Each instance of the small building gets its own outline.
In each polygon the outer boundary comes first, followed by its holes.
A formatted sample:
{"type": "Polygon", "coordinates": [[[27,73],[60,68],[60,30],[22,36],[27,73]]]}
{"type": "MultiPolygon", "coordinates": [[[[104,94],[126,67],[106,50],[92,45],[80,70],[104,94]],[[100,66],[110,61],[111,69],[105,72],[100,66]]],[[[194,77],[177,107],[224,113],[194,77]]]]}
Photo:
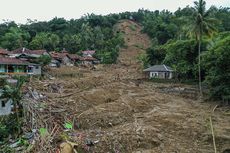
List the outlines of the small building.
{"type": "Polygon", "coordinates": [[[172,79],[173,75],[173,69],[171,67],[164,65],[155,65],[153,66],[148,68],[142,71],[146,72],[146,73],[149,77],[150,78],[155,78],[168,79],[172,79]]]}
{"type": "Polygon", "coordinates": [[[16,58],[0,57],[0,74],[3,75],[41,75],[41,66],[38,64],[30,63],[26,61],[19,59],[16,58]]]}
{"type": "MultiPolygon", "coordinates": [[[[5,115],[9,115],[11,112],[13,105],[12,107],[13,102],[12,99],[0,98],[0,116],[5,115]]],[[[1,98],[3,92],[1,89],[0,92],[0,96],[1,98]]]]}
{"type": "Polygon", "coordinates": [[[69,58],[68,53],[69,52],[58,52],[60,53],[56,52],[50,52],[50,54],[52,58],[52,60],[54,60],[58,61],[63,65],[69,65],[70,66],[74,64],[74,62],[69,58]]]}

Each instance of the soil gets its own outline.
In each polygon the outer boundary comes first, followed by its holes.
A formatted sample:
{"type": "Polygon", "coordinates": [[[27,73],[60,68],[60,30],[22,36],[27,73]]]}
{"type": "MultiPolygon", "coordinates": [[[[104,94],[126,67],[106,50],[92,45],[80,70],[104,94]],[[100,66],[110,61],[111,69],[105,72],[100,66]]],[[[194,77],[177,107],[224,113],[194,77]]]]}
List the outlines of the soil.
{"type": "Polygon", "coordinates": [[[145,53],[145,49],[151,45],[149,37],[141,32],[141,26],[130,20],[122,20],[115,26],[115,30],[123,32],[126,44],[126,48],[121,48],[119,58],[117,64],[109,65],[97,65],[95,70],[91,70],[86,68],[72,67],[64,67],[51,69],[49,74],[56,78],[39,81],[34,81],[31,86],[47,97],[47,107],[59,107],[64,111],[51,114],[57,117],[61,125],[68,120],[74,121],[74,130],[71,131],[69,139],[73,142],[78,143],[79,139],[79,135],[83,135],[85,141],[96,142],[88,148],[88,152],[92,152],[105,153],[109,152],[114,153],[212,153],[214,152],[209,119],[211,115],[213,124],[217,148],[217,152],[222,152],[230,148],[230,125],[229,108],[217,107],[212,115],[211,113],[216,103],[208,101],[204,102],[196,99],[197,93],[192,90],[193,86],[169,83],[156,83],[143,79],[143,75],[141,65],[136,58],[140,54],[145,53]],[[190,89],[193,91],[186,96],[187,93],[176,92],[167,92],[174,88],[178,89],[190,89]]]}

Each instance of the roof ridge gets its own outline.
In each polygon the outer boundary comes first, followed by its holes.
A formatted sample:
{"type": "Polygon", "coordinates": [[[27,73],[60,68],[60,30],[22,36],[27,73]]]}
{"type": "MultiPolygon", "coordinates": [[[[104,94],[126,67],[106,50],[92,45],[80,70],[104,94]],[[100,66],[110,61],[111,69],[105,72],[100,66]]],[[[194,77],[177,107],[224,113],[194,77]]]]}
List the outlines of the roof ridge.
{"type": "Polygon", "coordinates": [[[164,68],[168,71],[170,70],[164,65],[166,64],[163,64],[164,68]]]}

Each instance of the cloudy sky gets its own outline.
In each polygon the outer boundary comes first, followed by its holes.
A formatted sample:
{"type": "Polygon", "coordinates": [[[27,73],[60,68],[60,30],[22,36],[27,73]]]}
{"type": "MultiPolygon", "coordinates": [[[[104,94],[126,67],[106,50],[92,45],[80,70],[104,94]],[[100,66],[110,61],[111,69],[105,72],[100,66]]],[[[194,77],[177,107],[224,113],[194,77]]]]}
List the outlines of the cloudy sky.
{"type": "MultiPolygon", "coordinates": [[[[171,11],[175,11],[179,7],[184,7],[188,5],[193,6],[194,0],[0,0],[0,22],[3,22],[3,19],[7,19],[16,21],[18,23],[26,23],[27,19],[32,19],[32,20],[36,19],[40,21],[49,20],[55,17],[63,17],[67,19],[78,18],[87,13],[101,14],[105,14],[121,12],[128,11],[136,11],[141,8],[152,10],[160,10],[167,9],[171,11]]],[[[225,7],[230,7],[230,0],[206,0],[207,7],[214,5],[218,7],[222,6],[225,7]]]]}

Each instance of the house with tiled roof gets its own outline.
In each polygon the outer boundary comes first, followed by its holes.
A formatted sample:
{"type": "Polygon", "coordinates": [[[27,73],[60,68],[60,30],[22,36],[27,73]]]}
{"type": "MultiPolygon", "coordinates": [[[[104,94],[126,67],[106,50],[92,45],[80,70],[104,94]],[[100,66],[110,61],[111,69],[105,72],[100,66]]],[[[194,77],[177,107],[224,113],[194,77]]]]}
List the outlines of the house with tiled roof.
{"type": "Polygon", "coordinates": [[[10,57],[14,57],[29,58],[37,58],[43,55],[45,55],[50,56],[48,52],[45,50],[32,50],[25,48],[19,48],[15,50],[9,52],[10,57]]]}
{"type": "Polygon", "coordinates": [[[15,58],[4,57],[0,57],[0,75],[40,75],[41,73],[41,66],[39,64],[29,63],[28,61],[15,58]]]}
{"type": "Polygon", "coordinates": [[[52,51],[54,52],[50,52],[51,57],[52,57],[51,63],[50,67],[52,65],[53,67],[54,63],[57,63],[57,60],[60,64],[65,65],[72,65],[74,64],[74,60],[73,62],[70,57],[67,55],[69,55],[68,52],[64,51],[65,52],[58,52],[52,51]]]}

